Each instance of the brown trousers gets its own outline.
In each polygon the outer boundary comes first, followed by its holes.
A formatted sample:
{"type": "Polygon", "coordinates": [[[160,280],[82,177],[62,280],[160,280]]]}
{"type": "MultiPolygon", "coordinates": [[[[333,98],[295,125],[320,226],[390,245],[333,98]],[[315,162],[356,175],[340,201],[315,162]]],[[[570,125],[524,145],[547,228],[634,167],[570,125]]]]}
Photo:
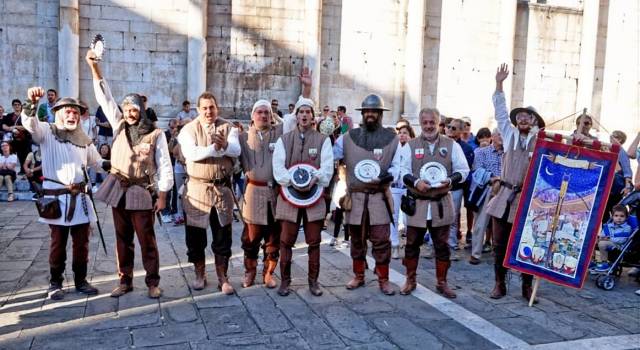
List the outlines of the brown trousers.
{"type": "Polygon", "coordinates": [[[116,251],[118,272],[121,284],[131,285],[133,280],[135,249],[134,240],[134,231],[141,248],[143,266],[146,272],[145,282],[148,287],[154,286],[158,286],[160,278],[159,273],[159,256],[154,229],[154,214],[152,210],[128,210],[124,209],[124,204],[117,207],[112,207],[113,217],[116,235],[116,251]]]}
{"type": "Polygon", "coordinates": [[[280,240],[280,266],[282,279],[290,282],[291,274],[292,248],[297,239],[299,226],[302,224],[304,228],[305,240],[308,246],[308,280],[317,281],[320,267],[320,253],[321,233],[323,225],[323,220],[308,222],[305,210],[299,210],[296,224],[285,220],[280,222],[282,228],[280,240]]]}
{"type": "MultiPolygon", "coordinates": [[[[512,228],[512,223],[509,223],[505,218],[499,219],[492,217],[492,226],[493,230],[492,235],[492,242],[494,251],[495,259],[494,263],[496,267],[505,273],[507,269],[503,267],[503,263],[505,256],[510,233],[512,228]]],[[[529,274],[522,273],[523,283],[527,284],[531,284],[533,276],[529,274]]],[[[507,206],[507,214],[509,208],[507,206]]]]}
{"type": "Polygon", "coordinates": [[[407,239],[405,249],[405,259],[415,258],[419,258],[420,248],[424,241],[424,236],[428,228],[428,230],[432,238],[434,247],[436,260],[445,261],[450,261],[450,248],[448,244],[449,232],[450,226],[448,225],[437,227],[432,227],[431,221],[427,221],[427,228],[420,228],[411,226],[407,227],[407,239]]]}
{"type": "Polygon", "coordinates": [[[372,255],[376,261],[376,265],[389,265],[391,254],[390,229],[390,224],[380,225],[370,225],[369,214],[365,207],[360,225],[348,225],[349,234],[351,237],[351,244],[350,253],[353,260],[366,260],[367,248],[367,239],[371,241],[372,247],[372,255]]]}
{"type": "Polygon", "coordinates": [[[274,218],[271,210],[271,206],[267,203],[268,207],[267,211],[268,219],[268,224],[266,225],[246,224],[241,237],[242,247],[245,257],[249,259],[257,259],[262,240],[264,240],[264,244],[262,246],[264,253],[264,260],[270,260],[277,261],[279,257],[280,237],[280,225],[274,218]]]}
{"type": "Polygon", "coordinates": [[[72,265],[72,269],[74,273],[74,282],[78,284],[86,279],[88,258],[89,238],[89,223],[70,226],[50,225],[51,240],[50,245],[49,263],[50,267],[50,283],[62,283],[66,260],[66,250],[69,234],[71,234],[72,240],[72,252],[73,256],[72,265]]]}

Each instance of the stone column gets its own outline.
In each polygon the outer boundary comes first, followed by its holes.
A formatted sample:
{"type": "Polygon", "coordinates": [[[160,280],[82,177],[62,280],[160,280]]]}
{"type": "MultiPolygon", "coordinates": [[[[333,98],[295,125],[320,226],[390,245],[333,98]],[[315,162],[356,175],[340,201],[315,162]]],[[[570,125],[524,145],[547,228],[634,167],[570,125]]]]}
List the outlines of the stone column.
{"type": "Polygon", "coordinates": [[[405,66],[404,83],[405,87],[404,106],[404,112],[409,120],[416,124],[422,96],[423,74],[424,61],[423,63],[426,10],[426,0],[408,0],[407,29],[405,40],[405,66]]]}
{"type": "Polygon", "coordinates": [[[79,98],[79,5],[78,0],[61,0],[59,8],[58,48],[58,88],[59,96],[79,98]]]}
{"type": "Polygon", "coordinates": [[[208,16],[207,7],[208,1],[204,0],[190,0],[188,3],[187,27],[188,33],[187,76],[187,94],[188,98],[192,103],[196,103],[199,95],[206,90],[207,62],[207,44],[206,40],[207,30],[207,20],[208,16]]]}
{"type": "Polygon", "coordinates": [[[593,94],[597,38],[598,30],[600,0],[585,0],[583,3],[582,30],[582,34],[580,52],[580,63],[575,110],[582,110],[583,108],[592,109],[592,100],[593,94]]]}
{"type": "MultiPolygon", "coordinates": [[[[496,63],[496,68],[498,64],[505,62],[509,64],[510,73],[513,73],[514,65],[514,47],[517,10],[517,0],[501,0],[499,17],[500,19],[498,35],[497,55],[499,62],[496,63]]],[[[513,74],[510,74],[503,84],[503,87],[508,107],[511,105],[512,81],[513,74]]]]}
{"type": "Polygon", "coordinates": [[[321,103],[319,99],[321,60],[321,42],[322,4],[322,0],[305,0],[305,5],[304,44],[304,65],[308,66],[312,73],[312,80],[311,99],[315,102],[319,109],[321,108],[321,103]]]}

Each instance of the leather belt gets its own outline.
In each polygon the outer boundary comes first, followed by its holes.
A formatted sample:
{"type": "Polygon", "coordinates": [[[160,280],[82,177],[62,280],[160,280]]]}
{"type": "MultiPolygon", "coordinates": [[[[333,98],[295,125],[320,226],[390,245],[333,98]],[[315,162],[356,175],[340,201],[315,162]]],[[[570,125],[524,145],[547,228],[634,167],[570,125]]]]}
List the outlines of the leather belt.
{"type": "Polygon", "coordinates": [[[441,199],[445,197],[449,192],[434,196],[422,196],[410,191],[408,191],[408,195],[416,199],[432,201],[437,203],[439,217],[442,218],[444,213],[444,210],[443,205],[441,199]]]}
{"type": "Polygon", "coordinates": [[[148,190],[150,183],[148,177],[136,178],[132,178],[125,175],[119,172],[111,172],[118,180],[122,189],[126,192],[127,188],[135,185],[140,186],[148,190]]]}
{"type": "Polygon", "coordinates": [[[270,187],[268,182],[260,181],[249,179],[247,179],[247,183],[255,186],[262,187],[270,187]]]}
{"type": "MultiPolygon", "coordinates": [[[[43,189],[43,195],[57,196],[64,195],[70,195],[70,200],[69,204],[65,218],[66,221],[72,221],[75,212],[76,202],[77,195],[81,193],[87,193],[87,188],[86,183],[82,182],[77,184],[65,185],[64,184],[64,188],[56,189],[43,189]]],[[[60,184],[59,182],[49,179],[45,179],[45,181],[55,182],[60,184]]]]}
{"type": "Polygon", "coordinates": [[[521,186],[517,186],[503,180],[500,180],[500,184],[508,189],[512,190],[512,192],[508,198],[507,203],[511,204],[515,198],[516,195],[522,191],[522,187],[521,186]]]}

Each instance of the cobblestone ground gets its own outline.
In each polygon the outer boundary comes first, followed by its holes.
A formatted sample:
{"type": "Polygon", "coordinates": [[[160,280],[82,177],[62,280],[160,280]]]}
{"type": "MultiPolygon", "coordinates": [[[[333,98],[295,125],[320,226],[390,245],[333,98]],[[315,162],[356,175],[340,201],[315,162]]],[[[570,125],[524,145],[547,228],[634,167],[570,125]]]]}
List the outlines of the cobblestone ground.
{"type": "MultiPolygon", "coordinates": [[[[285,349],[396,349],[490,349],[494,348],[603,349],[640,348],[640,298],[632,292],[640,286],[624,274],[614,290],[608,292],[595,288],[593,281],[588,281],[583,289],[578,291],[543,282],[539,291],[540,303],[530,309],[519,295],[519,281],[516,274],[510,279],[508,296],[498,301],[487,298],[493,283],[491,256],[487,254],[477,266],[467,264],[465,251],[462,261],[454,262],[450,274],[450,283],[457,289],[458,299],[448,301],[434,293],[435,278],[433,260],[421,259],[418,278],[420,286],[412,296],[383,296],[378,290],[374,275],[368,270],[366,288],[348,292],[343,286],[352,275],[348,249],[330,247],[328,235],[323,240],[320,282],[325,295],[312,297],[306,286],[306,248],[301,234],[295,250],[293,272],[295,293],[283,298],[260,284],[247,289],[241,288],[242,254],[239,244],[240,224],[234,224],[234,255],[229,272],[237,294],[226,297],[217,292],[211,252],[208,256],[209,285],[202,291],[192,291],[188,286],[194,270],[187,262],[183,226],[156,226],[161,259],[161,285],[165,294],[159,301],[147,298],[140,258],[137,251],[134,291],[119,299],[111,298],[108,293],[117,284],[113,228],[110,211],[99,205],[109,253],[106,257],[99,247],[97,234],[91,238],[89,278],[102,293],[91,298],[73,292],[70,260],[68,261],[65,285],[67,293],[63,301],[53,302],[44,298],[48,280],[48,227],[38,222],[32,202],[0,203],[0,349],[110,349],[133,348],[176,349],[285,349]]],[[[400,260],[393,260],[391,279],[397,285],[402,283],[404,270],[400,260]]]]}

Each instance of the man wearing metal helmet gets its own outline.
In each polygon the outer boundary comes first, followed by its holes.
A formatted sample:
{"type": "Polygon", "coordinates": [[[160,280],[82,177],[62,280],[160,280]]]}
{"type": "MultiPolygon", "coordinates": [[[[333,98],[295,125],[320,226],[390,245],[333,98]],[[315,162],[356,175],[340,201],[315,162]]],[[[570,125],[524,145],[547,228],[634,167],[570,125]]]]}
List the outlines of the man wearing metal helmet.
{"type": "Polygon", "coordinates": [[[334,147],[334,158],[343,160],[347,169],[347,186],[348,192],[344,202],[345,218],[351,238],[351,256],[353,260],[353,271],[355,276],[345,287],[351,290],[365,285],[367,239],[372,242],[372,254],[376,262],[375,270],[378,277],[379,287],[385,295],[393,295],[395,292],[388,281],[391,252],[390,233],[390,224],[393,214],[392,210],[393,206],[389,185],[393,178],[388,171],[399,141],[393,129],[384,128],[382,124],[383,111],[387,110],[380,95],[371,94],[364,98],[361,106],[362,124],[360,128],[353,129],[339,138],[334,147]],[[379,172],[372,177],[360,176],[364,167],[379,168],[379,172]]]}
{"type": "Polygon", "coordinates": [[[59,211],[59,218],[41,212],[40,222],[49,224],[51,237],[49,258],[50,272],[50,285],[48,295],[52,300],[61,300],[64,296],[62,285],[66,256],[66,248],[69,234],[73,241],[73,259],[72,266],[76,291],[89,295],[96,295],[99,291],[86,281],[90,230],[90,222],[95,222],[96,218],[92,202],[86,193],[91,188],[85,184],[84,167],[98,165],[102,160],[91,140],[79,126],[81,113],[87,108],[72,98],[63,98],[50,108],[55,117],[55,123],[40,122],[35,114],[36,102],[45,94],[41,86],[28,89],[28,101],[22,111],[23,126],[31,135],[34,142],[40,145],[42,154],[42,170],[44,177],[42,193],[46,199],[54,199],[59,211]]]}
{"type": "MultiPolygon", "coordinates": [[[[508,113],[503,88],[503,81],[509,76],[508,65],[502,64],[498,69],[496,75],[496,88],[493,98],[496,120],[503,139],[504,154],[499,192],[486,204],[486,213],[492,217],[493,236],[495,285],[490,297],[496,299],[500,299],[506,295],[506,285],[505,281],[507,269],[503,265],[507,244],[516,213],[523,182],[526,175],[530,160],[533,151],[538,130],[545,127],[544,121],[533,107],[517,108],[508,113]]],[[[527,301],[531,297],[533,276],[528,274],[522,274],[522,295],[527,301]]]]}
{"type": "Polygon", "coordinates": [[[280,224],[274,220],[277,191],[272,168],[272,158],[276,142],[282,135],[283,124],[272,125],[271,108],[269,101],[265,100],[258,100],[253,106],[251,115],[252,123],[247,132],[240,134],[239,139],[241,149],[240,162],[247,180],[247,185],[245,190],[242,216],[245,223],[245,228],[241,237],[244,254],[245,276],[242,286],[246,288],[254,284],[256,273],[258,253],[263,240],[264,259],[263,280],[264,285],[269,288],[276,288],[276,282],[273,276],[279,256],[280,236],[280,224]]]}
{"type": "Polygon", "coordinates": [[[293,130],[283,135],[276,141],[273,157],[273,173],[275,180],[284,188],[276,203],[276,219],[280,221],[281,226],[280,253],[280,261],[281,283],[278,294],[284,297],[290,293],[292,255],[292,248],[297,238],[299,226],[303,224],[305,235],[305,240],[308,245],[308,277],[309,289],[312,295],[318,296],[322,295],[318,282],[318,278],[320,266],[320,252],[321,232],[326,213],[326,208],[321,196],[322,189],[328,186],[333,173],[333,157],[331,143],[328,137],[317,132],[312,126],[314,118],[313,103],[310,99],[302,98],[296,103],[295,112],[298,126],[293,130]],[[293,166],[302,163],[309,164],[314,169],[306,172],[294,172],[306,180],[301,188],[297,185],[289,171],[293,166]],[[285,198],[285,189],[287,193],[295,194],[296,198],[285,198]]]}
{"type": "Polygon", "coordinates": [[[111,160],[111,170],[96,194],[96,198],[110,205],[112,209],[116,238],[117,265],[120,283],[111,293],[111,297],[119,297],[133,290],[133,277],[135,248],[133,240],[135,231],[141,247],[143,265],[146,272],[145,280],[150,298],[158,298],[163,294],[159,286],[159,256],[154,228],[154,214],[164,209],[166,194],[173,187],[173,173],[165,134],[152,123],[146,116],[142,99],[138,94],[127,94],[121,104],[122,112],[112,95],[109,86],[103,77],[94,52],[90,48],[86,55],[86,61],[91,68],[95,95],[113,130],[114,135],[111,160]],[[157,184],[153,181],[155,176],[159,177],[157,184]],[[156,195],[156,185],[159,191],[156,195]]]}

